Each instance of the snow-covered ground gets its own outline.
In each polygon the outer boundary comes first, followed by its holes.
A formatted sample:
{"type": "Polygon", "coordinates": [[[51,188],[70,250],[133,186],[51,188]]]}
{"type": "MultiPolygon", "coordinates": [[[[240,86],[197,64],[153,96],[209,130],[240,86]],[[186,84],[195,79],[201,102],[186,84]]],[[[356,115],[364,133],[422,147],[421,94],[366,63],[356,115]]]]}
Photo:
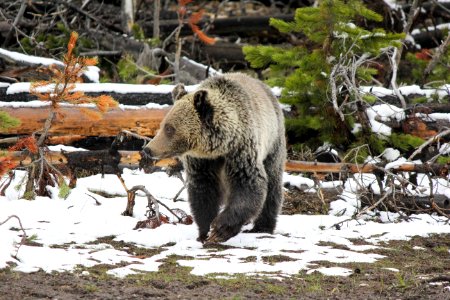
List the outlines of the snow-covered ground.
{"type": "MultiPolygon", "coordinates": [[[[12,219],[0,226],[0,269],[15,263],[14,269],[25,272],[32,272],[41,269],[47,271],[71,271],[80,266],[93,266],[99,264],[118,264],[117,268],[107,272],[119,277],[138,272],[150,272],[158,270],[161,260],[175,254],[193,259],[179,259],[178,265],[193,267],[192,274],[201,275],[216,273],[235,274],[239,273],[264,275],[278,278],[295,274],[302,270],[309,272],[317,271],[327,275],[349,276],[353,270],[340,267],[326,268],[316,265],[315,261],[327,261],[335,263],[360,262],[371,263],[383,257],[370,251],[379,246],[378,242],[396,239],[404,240],[416,235],[425,236],[432,233],[450,233],[450,227],[441,217],[426,215],[414,215],[410,221],[395,221],[396,214],[380,212],[377,218],[383,222],[372,221],[370,215],[357,221],[345,221],[352,215],[359,204],[354,189],[358,186],[354,180],[347,180],[341,199],[331,203],[330,215],[281,215],[274,235],[242,233],[226,242],[226,249],[203,248],[201,243],[196,241],[197,231],[196,225],[165,224],[155,229],[143,229],[133,230],[137,221],[145,219],[147,199],[142,195],[137,197],[133,217],[122,216],[127,201],[125,191],[115,175],[97,175],[79,179],[77,187],[73,189],[67,199],[58,198],[58,191],[54,189],[53,198],[39,197],[32,202],[20,198],[23,193],[23,171],[17,171],[15,179],[7,190],[5,196],[0,198],[0,223],[11,215],[18,215],[28,236],[41,245],[33,246],[23,245],[18,249],[21,233],[17,219],[12,219]],[[105,243],[93,244],[98,237],[115,236],[115,240],[133,243],[141,247],[151,248],[165,245],[162,253],[149,257],[138,257],[105,243]],[[269,263],[266,257],[279,255],[290,258],[281,262],[269,263]],[[323,243],[328,242],[347,246],[348,250],[336,249],[323,243]],[[93,191],[104,191],[117,196],[112,198],[104,198],[93,191]],[[353,244],[351,239],[365,239],[367,245],[353,244]],[[332,226],[341,221],[340,226],[332,226]]],[[[180,179],[168,177],[163,171],[145,175],[142,171],[124,169],[123,177],[128,187],[142,184],[157,198],[172,208],[180,208],[189,213],[188,203],[184,201],[173,202],[172,199],[182,186],[180,179]]],[[[315,191],[311,180],[301,176],[285,174],[285,180],[294,185],[310,187],[309,192],[315,191]]],[[[375,179],[369,175],[360,177],[360,183],[367,184],[375,179]]],[[[439,184],[441,193],[447,193],[448,185],[444,181],[439,184]]],[[[181,199],[187,199],[185,190],[181,195],[181,199]]],[[[328,184],[342,185],[342,181],[328,184]]],[[[423,187],[429,185],[424,178],[423,187]]],[[[170,217],[162,206],[161,211],[170,217]]]]}

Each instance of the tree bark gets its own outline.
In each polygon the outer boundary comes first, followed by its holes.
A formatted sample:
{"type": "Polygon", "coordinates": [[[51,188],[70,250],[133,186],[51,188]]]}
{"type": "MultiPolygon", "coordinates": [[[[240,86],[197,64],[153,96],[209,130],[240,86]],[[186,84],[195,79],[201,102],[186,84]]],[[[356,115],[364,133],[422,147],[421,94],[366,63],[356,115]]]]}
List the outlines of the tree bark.
{"type": "MultiPolygon", "coordinates": [[[[95,120],[78,108],[65,106],[58,108],[56,117],[49,131],[49,136],[66,135],[93,136],[115,136],[123,130],[128,130],[143,136],[154,136],[169,108],[154,109],[142,107],[135,109],[127,109],[115,108],[106,112],[100,120],[95,120]]],[[[42,129],[46,119],[51,109],[47,106],[39,107],[4,107],[1,109],[12,116],[21,120],[21,124],[16,127],[1,131],[0,134],[11,135],[28,135],[42,129]]],[[[98,112],[98,110],[93,108],[86,108],[91,112],[98,112]]]]}

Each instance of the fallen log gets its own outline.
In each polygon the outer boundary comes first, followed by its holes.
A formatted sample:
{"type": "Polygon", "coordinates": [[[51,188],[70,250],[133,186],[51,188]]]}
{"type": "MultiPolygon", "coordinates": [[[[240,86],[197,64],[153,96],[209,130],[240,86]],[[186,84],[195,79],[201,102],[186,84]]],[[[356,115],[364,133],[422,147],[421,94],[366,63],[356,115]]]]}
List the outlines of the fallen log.
{"type": "Polygon", "coordinates": [[[221,65],[227,65],[231,66],[240,65],[245,66],[249,63],[245,59],[244,54],[242,50],[243,44],[239,44],[228,42],[222,41],[218,41],[212,45],[201,45],[203,51],[200,54],[201,60],[205,60],[210,59],[214,61],[219,61],[221,65]]]}
{"type": "MultiPolygon", "coordinates": [[[[168,111],[170,107],[152,108],[143,107],[129,108],[115,108],[104,113],[102,118],[98,120],[93,119],[81,110],[72,106],[61,106],[57,111],[56,117],[49,131],[50,136],[65,135],[92,136],[98,136],[102,137],[115,136],[123,130],[128,130],[143,136],[154,136],[162,120],[168,111]]],[[[12,107],[9,106],[0,108],[1,110],[22,121],[19,126],[0,131],[0,134],[11,135],[28,135],[42,129],[45,121],[49,114],[50,110],[49,106],[29,107],[12,107]]],[[[97,108],[84,108],[89,112],[98,112],[97,108]]]]}
{"type": "Polygon", "coordinates": [[[445,31],[446,30],[437,29],[436,27],[436,29],[428,31],[414,32],[412,34],[413,40],[414,38],[415,43],[420,45],[422,49],[426,48],[430,49],[438,47],[440,45],[440,41],[444,40],[446,36],[445,31]]]}
{"type": "MultiPolygon", "coordinates": [[[[383,168],[383,166],[372,164],[362,164],[340,163],[326,163],[302,161],[288,160],[286,163],[285,170],[289,172],[299,172],[322,173],[373,173],[383,168]]],[[[423,164],[405,163],[388,170],[395,172],[406,172],[429,173],[438,176],[442,176],[444,177],[448,175],[449,165],[435,164],[429,164],[425,163],[423,164]]]]}
{"type": "MultiPolygon", "coordinates": [[[[98,151],[76,151],[72,152],[48,151],[45,154],[47,161],[55,166],[68,164],[70,158],[73,162],[73,158],[80,157],[82,156],[85,161],[96,161],[101,156],[99,152],[107,152],[110,150],[100,150],[98,151]]],[[[115,161],[120,169],[126,168],[135,169],[139,166],[139,161],[141,160],[141,156],[138,151],[125,151],[119,150],[118,153],[121,159],[115,161]]],[[[15,151],[8,154],[11,155],[13,161],[17,162],[21,167],[25,167],[31,164],[31,157],[24,152],[20,151],[15,151]]],[[[155,162],[154,167],[168,167],[178,164],[177,160],[173,159],[163,159],[155,162]]],[[[103,165],[106,174],[114,174],[117,169],[117,165],[109,165],[112,161],[104,160],[105,165],[103,165]]],[[[101,164],[97,164],[97,166],[101,166],[101,164]]]]}
{"type": "MultiPolygon", "coordinates": [[[[77,84],[77,90],[83,91],[86,95],[96,97],[102,95],[108,95],[112,97],[121,104],[128,105],[144,105],[151,103],[163,105],[166,104],[172,104],[171,90],[174,89],[172,85],[157,86],[149,85],[114,84],[92,84],[86,83],[84,84],[77,84]]],[[[39,99],[34,95],[29,93],[29,83],[17,83],[6,86],[0,86],[0,102],[28,102],[39,99]]]]}
{"type": "MultiPolygon", "coordinates": [[[[198,26],[202,28],[208,24],[209,24],[208,34],[221,36],[229,34],[253,36],[262,34],[266,35],[268,31],[272,32],[279,37],[279,32],[268,24],[271,17],[283,20],[283,21],[290,22],[294,19],[294,14],[284,14],[286,15],[264,16],[241,16],[216,19],[212,21],[207,20],[203,20],[198,23],[198,26]]],[[[178,27],[179,22],[176,18],[172,20],[159,20],[160,31],[163,36],[167,36],[171,33],[178,27]]],[[[143,29],[146,36],[151,36],[153,29],[153,22],[144,22],[143,29]]],[[[189,26],[184,26],[181,31],[180,36],[193,35],[193,33],[189,26]]]]}
{"type": "MultiPolygon", "coordinates": [[[[373,173],[382,170],[383,166],[371,164],[332,163],[325,163],[304,161],[288,160],[285,165],[285,171],[289,172],[308,173],[373,173]]],[[[430,173],[436,176],[444,177],[448,175],[450,165],[436,164],[422,164],[404,163],[388,170],[392,172],[407,172],[430,173]]],[[[141,158],[140,151],[117,151],[120,155],[120,159],[118,163],[122,168],[126,167],[131,169],[138,168],[141,158]]],[[[67,164],[67,159],[65,155],[58,151],[50,151],[46,153],[47,160],[55,165],[62,164],[67,164]]],[[[23,152],[12,152],[13,161],[19,162],[23,166],[29,165],[31,161],[23,152]]],[[[175,165],[178,162],[174,159],[165,159],[157,161],[155,165],[159,167],[166,167],[175,165]]],[[[69,152],[69,155],[77,155],[77,153],[84,152],[83,156],[88,157],[91,152],[95,157],[95,151],[77,151],[75,152],[69,152]]],[[[104,152],[109,150],[100,150],[104,152]]]]}

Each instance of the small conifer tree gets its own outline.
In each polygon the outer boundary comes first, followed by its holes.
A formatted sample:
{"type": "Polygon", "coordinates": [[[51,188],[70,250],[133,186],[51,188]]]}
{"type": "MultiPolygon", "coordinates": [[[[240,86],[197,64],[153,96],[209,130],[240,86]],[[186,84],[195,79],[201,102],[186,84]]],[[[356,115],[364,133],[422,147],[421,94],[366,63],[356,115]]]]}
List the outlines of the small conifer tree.
{"type": "Polygon", "coordinates": [[[358,102],[373,101],[373,97],[363,97],[357,88],[361,82],[369,82],[376,71],[367,63],[369,59],[379,55],[384,47],[399,46],[398,40],[402,38],[403,34],[386,33],[383,29],[366,29],[354,24],[362,20],[381,21],[383,17],[364,6],[361,0],[320,0],[318,7],[307,7],[296,9],[294,21],[288,22],[272,18],[269,23],[283,33],[301,33],[306,36],[308,45],[280,47],[270,46],[244,46],[246,58],[254,68],[269,68],[269,84],[283,87],[281,102],[293,105],[298,116],[286,120],[286,129],[291,142],[305,142],[313,146],[328,142],[338,146],[347,146],[358,138],[352,132],[352,127],[358,107],[358,102]]]}

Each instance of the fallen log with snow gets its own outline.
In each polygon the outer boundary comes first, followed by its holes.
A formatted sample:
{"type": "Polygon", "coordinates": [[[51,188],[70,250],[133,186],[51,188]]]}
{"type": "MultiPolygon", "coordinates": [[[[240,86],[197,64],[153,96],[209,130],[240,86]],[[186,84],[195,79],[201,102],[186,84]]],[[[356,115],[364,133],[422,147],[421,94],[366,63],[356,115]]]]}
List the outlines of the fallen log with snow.
{"type": "MultiPolygon", "coordinates": [[[[110,83],[103,83],[99,84],[95,83],[77,83],[74,92],[79,91],[84,92],[86,95],[96,97],[102,95],[108,95],[112,97],[121,104],[128,105],[145,105],[150,103],[163,105],[166,104],[172,104],[171,92],[174,86],[172,85],[149,85],[110,83]]],[[[39,99],[34,95],[29,93],[31,83],[27,82],[9,84],[7,83],[0,83],[0,102],[28,102],[39,99]]],[[[191,90],[196,86],[187,86],[186,90],[191,90]]],[[[8,105],[6,103],[2,106],[8,105]]]]}

